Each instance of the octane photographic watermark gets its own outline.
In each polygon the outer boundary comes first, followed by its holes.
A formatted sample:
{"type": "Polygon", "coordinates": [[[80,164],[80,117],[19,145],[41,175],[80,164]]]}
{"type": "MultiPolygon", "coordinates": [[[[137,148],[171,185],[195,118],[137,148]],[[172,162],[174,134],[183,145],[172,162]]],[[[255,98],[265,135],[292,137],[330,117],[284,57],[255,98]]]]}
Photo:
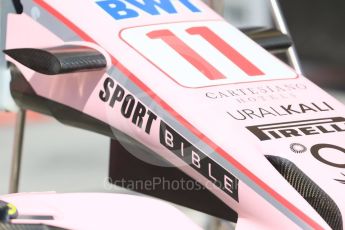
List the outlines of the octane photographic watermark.
{"type": "Polygon", "coordinates": [[[183,178],[179,180],[169,180],[164,177],[155,177],[145,180],[129,180],[123,179],[117,180],[113,180],[110,178],[106,178],[104,181],[104,188],[108,191],[117,190],[118,186],[124,188],[131,190],[137,191],[141,191],[143,190],[147,191],[162,190],[170,190],[175,191],[179,190],[188,191],[193,191],[197,190],[197,191],[205,189],[201,184],[193,180],[187,180],[183,178]]]}
{"type": "MultiPolygon", "coordinates": [[[[150,191],[159,190],[182,191],[191,191],[210,190],[224,186],[224,190],[225,189],[231,190],[235,188],[229,188],[230,184],[220,185],[222,184],[217,184],[218,182],[214,182],[208,181],[203,185],[195,180],[182,178],[178,180],[170,180],[164,177],[154,177],[144,180],[129,180],[123,179],[113,180],[110,178],[106,178],[103,183],[104,189],[110,192],[118,191],[119,187],[135,191],[150,191]]],[[[236,183],[234,186],[238,186],[236,183]]]]}

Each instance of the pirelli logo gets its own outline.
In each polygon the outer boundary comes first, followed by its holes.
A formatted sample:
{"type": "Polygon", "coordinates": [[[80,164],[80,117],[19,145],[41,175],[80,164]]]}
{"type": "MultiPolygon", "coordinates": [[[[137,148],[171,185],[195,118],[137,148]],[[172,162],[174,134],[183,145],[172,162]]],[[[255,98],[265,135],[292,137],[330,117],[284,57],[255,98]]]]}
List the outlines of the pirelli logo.
{"type": "Polygon", "coordinates": [[[336,117],[332,118],[328,118],[308,120],[296,121],[280,123],[266,124],[254,126],[245,127],[262,141],[272,140],[276,139],[296,137],[324,134],[340,132],[345,132],[345,118],[341,117],[336,117]]]}

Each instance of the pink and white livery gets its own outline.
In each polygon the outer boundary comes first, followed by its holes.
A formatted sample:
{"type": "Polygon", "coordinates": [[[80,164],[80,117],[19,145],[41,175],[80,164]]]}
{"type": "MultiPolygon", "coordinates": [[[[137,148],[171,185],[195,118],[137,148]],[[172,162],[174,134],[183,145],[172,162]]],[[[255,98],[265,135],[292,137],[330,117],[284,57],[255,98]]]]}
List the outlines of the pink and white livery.
{"type": "Polygon", "coordinates": [[[96,131],[129,143],[138,144],[167,161],[204,186],[236,215],[238,229],[333,229],[342,230],[345,213],[345,107],[310,81],[292,69],[224,20],[199,0],[23,0],[23,14],[10,14],[8,18],[6,54],[12,70],[11,92],[20,107],[52,115],[68,124],[96,131]]]}

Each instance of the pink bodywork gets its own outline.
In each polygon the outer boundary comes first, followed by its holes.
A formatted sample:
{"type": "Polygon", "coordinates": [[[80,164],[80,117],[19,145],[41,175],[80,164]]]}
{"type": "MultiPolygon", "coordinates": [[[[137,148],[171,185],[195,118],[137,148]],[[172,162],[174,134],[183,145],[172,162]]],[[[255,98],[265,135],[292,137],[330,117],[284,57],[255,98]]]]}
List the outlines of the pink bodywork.
{"type": "Polygon", "coordinates": [[[172,229],[189,229],[194,230],[201,229],[176,208],[164,202],[155,199],[130,195],[120,194],[89,194],[85,193],[77,194],[36,193],[23,193],[4,196],[1,199],[16,206],[21,216],[52,216],[54,220],[33,220],[23,219],[13,220],[13,223],[22,224],[44,224],[69,229],[81,229],[85,230],[104,229],[172,229]]]}
{"type": "MultiPolygon", "coordinates": [[[[302,228],[329,229],[328,225],[319,215],[277,171],[266,159],[264,155],[280,156],[290,160],[332,197],[341,211],[345,212],[344,185],[335,180],[344,172],[343,168],[331,166],[319,161],[309,151],[299,154],[290,151],[291,144],[298,143],[309,149],[318,144],[328,144],[345,148],[345,132],[337,132],[281,138],[261,141],[245,127],[251,126],[337,117],[345,117],[345,107],[310,81],[296,73],[227,23],[199,0],[190,1],[202,11],[196,15],[181,7],[179,14],[170,15],[162,13],[159,17],[141,13],[139,18],[116,21],[91,0],[58,1],[54,0],[36,0],[34,4],[56,17],[58,22],[66,25],[84,40],[83,45],[94,47],[107,56],[109,68],[114,66],[127,76],[130,83],[141,89],[143,93],[135,96],[140,100],[142,95],[151,97],[152,104],[143,103],[149,109],[159,106],[184,128],[175,128],[186,139],[192,135],[197,137],[198,141],[188,140],[194,145],[239,179],[238,190],[239,202],[215,186],[208,188],[219,198],[239,214],[238,229],[291,229],[302,228]],[[189,69],[183,70],[186,76],[179,78],[177,69],[181,66],[174,63],[177,54],[165,57],[176,67],[170,69],[153,54],[145,46],[153,45],[135,37],[147,31],[165,28],[175,31],[190,27],[207,25],[224,38],[235,38],[233,45],[245,56],[269,74],[255,77],[244,76],[236,67],[230,66],[225,80],[198,80],[196,70],[185,64],[189,69]],[[293,110],[299,108],[301,103],[310,107],[308,111],[284,115],[277,109],[291,105],[293,110]],[[233,118],[240,115],[238,111],[252,111],[256,114],[233,118]],[[196,78],[190,81],[183,79],[191,76],[196,78]],[[259,114],[260,108],[265,110],[266,114],[259,114]],[[230,78],[233,73],[235,81],[230,78]],[[209,153],[208,148],[214,151],[209,153]]],[[[142,143],[177,166],[181,167],[186,173],[205,185],[211,182],[159,143],[160,127],[159,119],[169,123],[162,114],[157,113],[159,118],[153,124],[149,135],[120,115],[120,104],[110,107],[99,99],[99,93],[103,88],[103,83],[110,75],[104,71],[90,72],[57,76],[45,76],[16,63],[37,94],[81,111],[114,127],[142,143]]],[[[18,48],[40,48],[58,46],[66,42],[24,13],[23,15],[9,15],[7,49],[18,48]]],[[[331,162],[344,162],[344,153],[327,148],[320,154],[331,162]]],[[[217,66],[216,52],[210,54],[211,63],[224,72],[228,66],[217,66]]],[[[162,47],[162,41],[155,41],[158,46],[162,47]]],[[[126,206],[135,208],[135,204],[126,206]]],[[[167,51],[157,48],[162,53],[167,51]]]]}

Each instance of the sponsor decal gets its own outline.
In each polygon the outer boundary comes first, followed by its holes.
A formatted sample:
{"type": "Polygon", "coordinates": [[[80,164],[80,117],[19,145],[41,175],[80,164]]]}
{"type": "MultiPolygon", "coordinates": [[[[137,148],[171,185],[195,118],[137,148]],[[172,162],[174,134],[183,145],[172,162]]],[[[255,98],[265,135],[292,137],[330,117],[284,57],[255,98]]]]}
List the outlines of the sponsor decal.
{"type": "Polygon", "coordinates": [[[227,89],[219,90],[211,90],[205,93],[205,98],[212,100],[233,100],[239,104],[264,102],[271,101],[281,101],[285,99],[298,98],[296,93],[307,90],[307,85],[300,83],[289,83],[287,84],[260,85],[251,87],[239,88],[234,88],[232,87],[227,89]]]}
{"type": "MultiPolygon", "coordinates": [[[[320,162],[326,164],[326,165],[338,168],[345,168],[345,160],[343,163],[335,162],[336,157],[338,157],[337,159],[343,158],[344,160],[345,148],[336,145],[330,144],[315,144],[310,148],[310,152],[313,157],[320,162]]],[[[305,145],[298,143],[293,143],[290,145],[290,149],[293,153],[300,154],[304,153],[308,151],[308,149],[305,145]]]]}
{"type": "Polygon", "coordinates": [[[320,103],[300,104],[294,104],[266,107],[265,108],[261,107],[254,109],[247,109],[237,110],[234,112],[226,112],[229,116],[236,120],[259,119],[270,117],[278,117],[290,115],[303,114],[309,113],[326,112],[332,111],[335,109],[325,102],[320,103]]]}
{"type": "Polygon", "coordinates": [[[280,123],[267,124],[255,126],[251,126],[245,127],[262,141],[272,140],[277,139],[295,137],[308,136],[322,134],[341,132],[345,132],[345,118],[341,117],[336,117],[332,118],[328,118],[308,120],[296,121],[280,123]]]}
{"type": "Polygon", "coordinates": [[[306,152],[308,150],[307,147],[301,144],[297,143],[293,143],[291,144],[290,145],[290,150],[293,152],[297,154],[301,154],[306,152]]]}
{"type": "Polygon", "coordinates": [[[158,16],[164,14],[177,14],[179,13],[178,9],[184,8],[192,13],[196,13],[201,12],[199,9],[188,0],[103,0],[95,2],[99,6],[111,16],[116,20],[122,20],[126,19],[137,18],[140,14],[144,13],[153,16],[158,16]]]}
{"type": "Polygon", "coordinates": [[[321,151],[327,149],[333,151],[335,151],[342,154],[345,154],[345,149],[339,146],[334,145],[330,144],[316,144],[318,145],[314,145],[310,150],[313,156],[319,161],[330,166],[340,168],[345,168],[345,162],[342,163],[334,162],[326,158],[325,154],[322,154],[321,156],[321,151]]]}
{"type": "Polygon", "coordinates": [[[114,108],[115,104],[120,103],[121,105],[121,115],[125,118],[131,120],[133,124],[142,129],[148,134],[150,134],[152,125],[157,119],[157,116],[153,112],[148,109],[139,101],[132,95],[126,92],[120,85],[116,85],[114,79],[107,77],[103,84],[103,89],[99,93],[99,97],[103,102],[107,103],[112,108],[114,108]]]}
{"type": "MultiPolygon", "coordinates": [[[[215,185],[238,202],[238,179],[190,143],[165,123],[166,122],[161,121],[160,126],[160,143],[197,171],[215,185]]],[[[123,117],[130,120],[136,126],[144,130],[148,134],[150,134],[153,122],[157,122],[157,116],[147,108],[131,94],[126,92],[123,87],[117,85],[113,79],[108,77],[104,80],[103,89],[100,90],[99,95],[100,100],[108,104],[112,109],[118,104],[115,108],[120,108],[120,112],[123,117]]]]}
{"type": "Polygon", "coordinates": [[[166,122],[161,121],[160,130],[160,143],[193,168],[227,194],[238,202],[239,201],[238,194],[238,183],[239,181],[236,177],[226,170],[213,160],[194,146],[174,130],[165,123],[166,122]]]}

